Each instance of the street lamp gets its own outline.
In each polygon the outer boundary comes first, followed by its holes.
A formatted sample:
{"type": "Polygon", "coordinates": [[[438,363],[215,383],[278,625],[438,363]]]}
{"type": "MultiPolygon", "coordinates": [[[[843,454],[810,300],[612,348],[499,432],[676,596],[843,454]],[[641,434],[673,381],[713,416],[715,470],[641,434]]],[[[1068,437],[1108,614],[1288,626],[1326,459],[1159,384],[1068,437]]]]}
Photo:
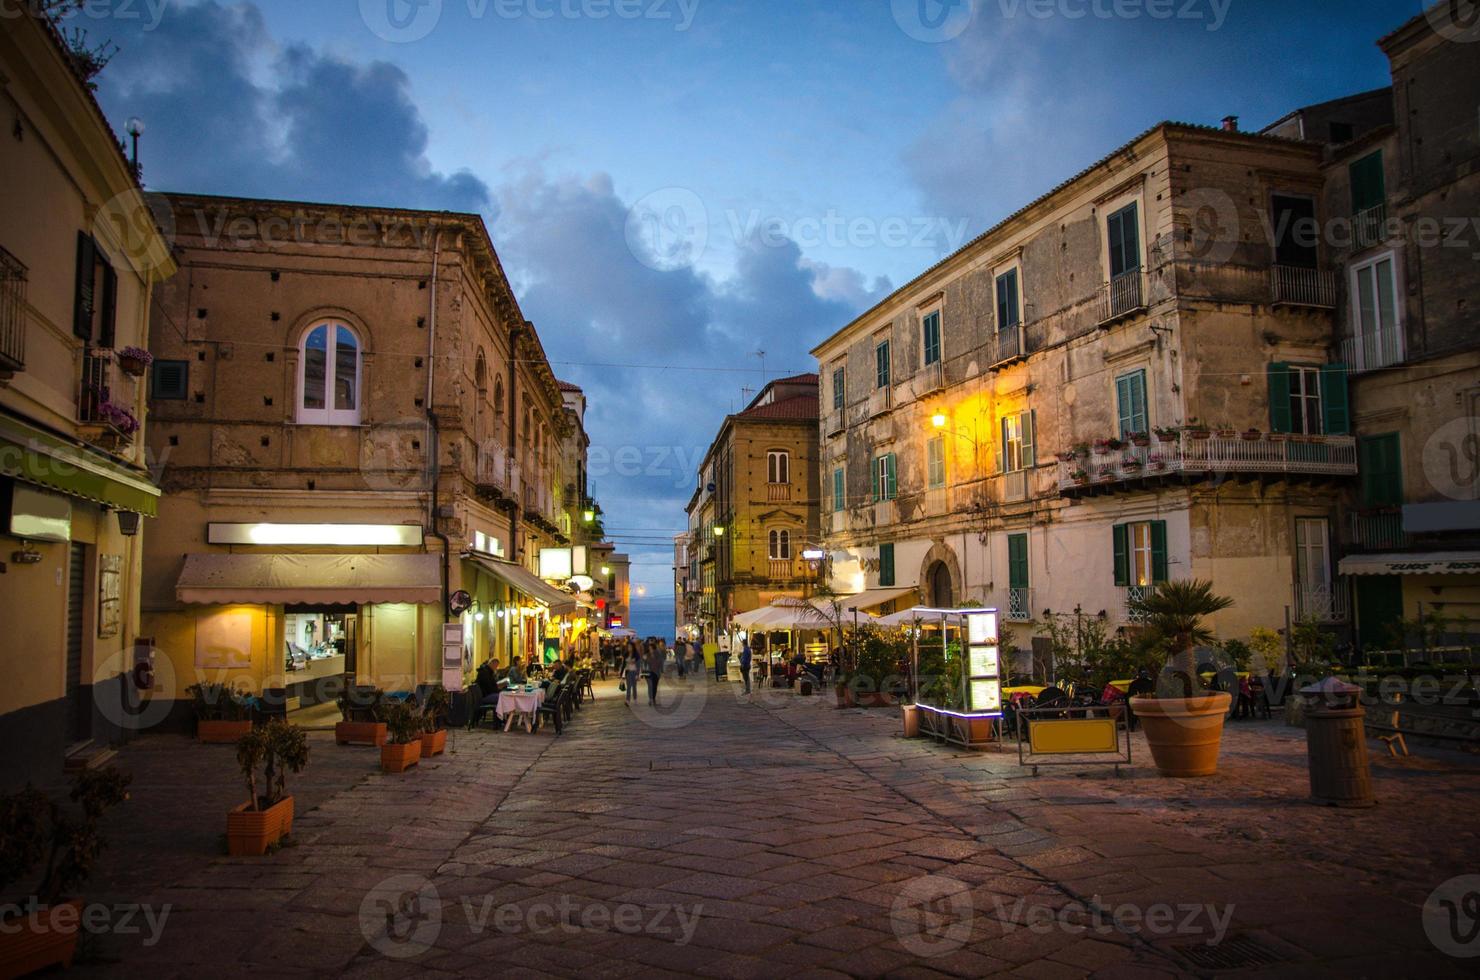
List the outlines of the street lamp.
{"type": "Polygon", "coordinates": [[[588,509],[583,512],[583,522],[588,524],[594,522],[596,516],[594,510],[588,509]]]}
{"type": "Polygon", "coordinates": [[[713,529],[713,535],[716,537],[723,537],[725,534],[725,527],[716,525],[713,529]]]}
{"type": "Polygon", "coordinates": [[[946,425],[948,420],[945,414],[941,413],[933,414],[931,421],[934,428],[939,429],[943,429],[946,425]]]}

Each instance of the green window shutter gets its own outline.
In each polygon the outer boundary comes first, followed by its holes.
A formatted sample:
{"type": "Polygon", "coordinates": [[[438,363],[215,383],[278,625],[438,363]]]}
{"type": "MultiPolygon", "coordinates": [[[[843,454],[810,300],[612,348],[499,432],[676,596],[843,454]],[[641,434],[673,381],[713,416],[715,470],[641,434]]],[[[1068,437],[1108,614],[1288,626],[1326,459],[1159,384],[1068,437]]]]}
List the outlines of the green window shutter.
{"type": "Polygon", "coordinates": [[[1005,415],[1000,421],[1000,437],[997,455],[997,467],[999,472],[1007,472],[1008,459],[1007,455],[1008,449],[1009,423],[1005,415]]]}
{"type": "Polygon", "coordinates": [[[1382,151],[1378,150],[1350,164],[1349,171],[1351,187],[1352,209],[1354,213],[1364,211],[1383,203],[1385,199],[1385,184],[1382,151]]]}
{"type": "Polygon", "coordinates": [[[1026,469],[1032,468],[1035,464],[1036,456],[1036,410],[1030,410],[1022,415],[1022,453],[1021,468],[1026,469]]]}
{"type": "Polygon", "coordinates": [[[1362,505],[1372,507],[1397,506],[1403,502],[1400,441],[1397,433],[1359,439],[1359,470],[1362,481],[1362,505]]]}
{"type": "Polygon", "coordinates": [[[886,461],[886,499],[891,500],[895,499],[897,492],[897,462],[895,453],[890,453],[885,457],[886,461]]]}
{"type": "Polygon", "coordinates": [[[1290,399],[1290,373],[1288,364],[1278,362],[1268,365],[1268,390],[1271,431],[1278,433],[1288,433],[1293,431],[1293,424],[1290,399]]]}
{"type": "Polygon", "coordinates": [[[1128,586],[1130,582],[1129,549],[1128,540],[1128,526],[1123,524],[1113,525],[1113,552],[1114,580],[1116,586],[1128,586]]]}
{"type": "Polygon", "coordinates": [[[1152,555],[1152,583],[1157,583],[1169,581],[1167,537],[1167,526],[1165,521],[1154,521],[1150,523],[1152,555]]]}
{"type": "Polygon", "coordinates": [[[881,463],[882,457],[874,459],[870,468],[872,477],[872,499],[876,502],[881,501],[880,473],[882,468],[881,463]]]}
{"type": "Polygon", "coordinates": [[[114,347],[116,330],[118,275],[112,267],[105,264],[103,268],[102,293],[99,322],[99,346],[109,348],[114,347]]]}
{"type": "Polygon", "coordinates": [[[1321,366],[1321,391],[1322,413],[1325,434],[1345,435],[1350,433],[1350,416],[1348,392],[1347,365],[1338,363],[1321,366]]]}
{"type": "Polygon", "coordinates": [[[841,468],[835,468],[833,472],[833,510],[836,512],[842,510],[845,504],[844,470],[841,468]]]}
{"type": "Polygon", "coordinates": [[[96,246],[94,240],[87,233],[79,232],[77,237],[76,260],[76,277],[74,289],[74,318],[73,327],[75,336],[86,341],[91,341],[94,306],[94,274],[96,259],[96,246]]]}
{"type": "Polygon", "coordinates": [[[1009,587],[1015,589],[1027,588],[1029,584],[1028,545],[1028,535],[1021,533],[1008,535],[1009,569],[1009,587]]]}
{"type": "Polygon", "coordinates": [[[894,548],[893,542],[879,545],[879,585],[886,587],[895,585],[894,548]]]}

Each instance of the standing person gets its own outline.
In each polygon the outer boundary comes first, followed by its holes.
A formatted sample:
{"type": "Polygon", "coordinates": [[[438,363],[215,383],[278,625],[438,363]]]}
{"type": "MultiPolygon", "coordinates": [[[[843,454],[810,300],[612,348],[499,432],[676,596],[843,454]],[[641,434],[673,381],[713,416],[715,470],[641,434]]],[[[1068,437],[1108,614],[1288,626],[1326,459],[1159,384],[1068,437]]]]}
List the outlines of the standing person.
{"type": "Polygon", "coordinates": [[[752,652],[747,639],[742,641],[739,661],[744,683],[744,693],[748,696],[751,692],[751,674],[752,652]]]}
{"type": "MultiPolygon", "coordinates": [[[[676,665],[679,680],[685,680],[687,672],[687,652],[686,647],[681,640],[676,640],[673,649],[674,660],[676,665]]],[[[660,640],[659,642],[666,645],[666,641],[660,640]]]]}
{"type": "Polygon", "coordinates": [[[638,681],[641,670],[641,660],[634,646],[628,645],[622,668],[625,685],[625,703],[636,703],[638,681]]]}
{"type": "Polygon", "coordinates": [[[649,702],[650,706],[656,706],[658,689],[661,678],[666,666],[666,647],[662,640],[651,640],[651,651],[647,665],[647,673],[649,702]]]}

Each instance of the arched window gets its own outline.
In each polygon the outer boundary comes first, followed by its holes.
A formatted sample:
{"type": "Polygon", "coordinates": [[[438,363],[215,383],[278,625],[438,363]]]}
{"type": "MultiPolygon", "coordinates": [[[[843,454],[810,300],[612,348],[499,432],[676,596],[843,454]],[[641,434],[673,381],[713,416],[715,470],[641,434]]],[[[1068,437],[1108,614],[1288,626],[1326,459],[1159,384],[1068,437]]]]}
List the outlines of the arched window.
{"type": "Polygon", "coordinates": [[[351,327],[341,322],[328,321],[311,326],[303,335],[299,351],[297,422],[301,424],[326,425],[359,425],[360,417],[361,342],[351,327]]]}
{"type": "Polygon", "coordinates": [[[791,556],[790,530],[780,529],[782,530],[770,530],[769,535],[769,558],[773,560],[790,560],[791,556]]]}
{"type": "Polygon", "coordinates": [[[768,456],[768,484],[789,484],[789,453],[785,451],[769,451],[768,456]]]}
{"type": "MultiPolygon", "coordinates": [[[[501,374],[495,376],[495,381],[493,391],[493,403],[496,421],[502,422],[505,416],[506,405],[505,400],[505,389],[501,374]]],[[[496,434],[501,441],[506,436],[501,427],[496,434]]]]}

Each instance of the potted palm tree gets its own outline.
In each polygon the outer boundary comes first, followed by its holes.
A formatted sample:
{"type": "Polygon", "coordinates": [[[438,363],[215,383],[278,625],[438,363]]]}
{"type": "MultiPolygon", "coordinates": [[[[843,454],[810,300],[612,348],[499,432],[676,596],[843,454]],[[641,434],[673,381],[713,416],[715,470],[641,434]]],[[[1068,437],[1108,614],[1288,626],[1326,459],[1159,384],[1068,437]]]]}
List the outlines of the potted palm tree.
{"type": "Polygon", "coordinates": [[[1232,698],[1227,692],[1211,692],[1204,690],[1194,664],[1194,647],[1211,642],[1214,636],[1203,624],[1203,618],[1233,606],[1232,599],[1214,594],[1211,581],[1187,580],[1160,583],[1151,593],[1133,603],[1133,609],[1170,655],[1169,669],[1163,671],[1156,694],[1131,698],[1131,708],[1142,723],[1154,762],[1163,775],[1179,777],[1211,775],[1216,771],[1224,721],[1232,698]]]}
{"type": "Polygon", "coordinates": [[[422,709],[421,758],[430,758],[445,751],[447,736],[447,720],[450,709],[450,697],[444,686],[437,685],[427,693],[422,709]]]}
{"type": "Polygon", "coordinates": [[[262,856],[283,837],[291,833],[294,810],[293,797],[286,794],[285,784],[287,772],[299,773],[306,766],[308,755],[307,738],[302,728],[275,720],[250,732],[237,743],[237,762],[249,793],[249,800],[230,811],[227,818],[228,852],[234,856],[262,856]]]}
{"type": "Polygon", "coordinates": [[[417,764],[422,756],[422,736],[423,719],[416,707],[407,700],[389,700],[382,703],[379,713],[386,727],[388,740],[381,747],[381,764],[384,772],[400,773],[417,764]]]}
{"type": "Polygon", "coordinates": [[[79,772],[70,794],[74,813],[32,786],[0,797],[0,887],[28,889],[28,896],[5,896],[7,902],[0,906],[0,977],[19,977],[55,965],[70,966],[78,943],[83,904],[75,893],[91,874],[96,859],[106,843],[97,826],[107,809],[127,799],[130,777],[110,768],[79,772]]]}

